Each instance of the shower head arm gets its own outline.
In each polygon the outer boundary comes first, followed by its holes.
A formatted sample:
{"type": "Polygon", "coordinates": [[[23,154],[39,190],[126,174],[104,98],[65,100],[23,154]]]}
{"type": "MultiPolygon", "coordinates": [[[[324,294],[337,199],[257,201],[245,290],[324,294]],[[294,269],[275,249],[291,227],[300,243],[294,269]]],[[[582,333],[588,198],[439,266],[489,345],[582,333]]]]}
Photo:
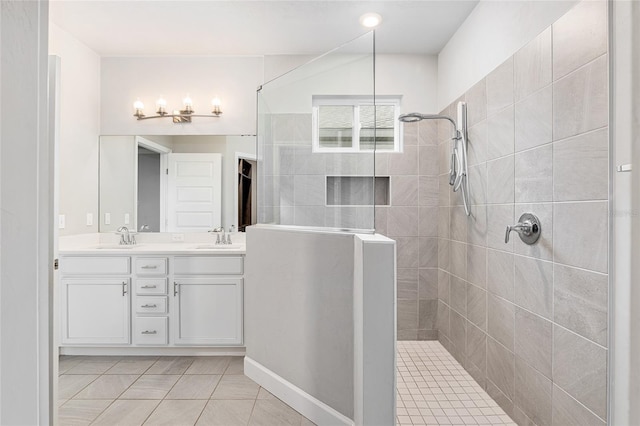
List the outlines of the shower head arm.
{"type": "Polygon", "coordinates": [[[461,139],[461,134],[455,121],[449,116],[434,114],[409,113],[400,115],[398,119],[402,122],[409,122],[420,121],[426,119],[434,119],[447,120],[452,124],[453,128],[453,139],[461,139]]]}

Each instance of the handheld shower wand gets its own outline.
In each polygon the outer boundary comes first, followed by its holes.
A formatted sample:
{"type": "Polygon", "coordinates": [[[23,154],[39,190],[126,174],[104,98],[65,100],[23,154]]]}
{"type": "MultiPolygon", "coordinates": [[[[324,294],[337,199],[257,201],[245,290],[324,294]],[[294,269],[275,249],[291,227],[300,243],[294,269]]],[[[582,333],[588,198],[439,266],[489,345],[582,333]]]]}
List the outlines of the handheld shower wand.
{"type": "Polygon", "coordinates": [[[399,121],[406,123],[415,122],[427,119],[442,119],[447,120],[452,124],[453,128],[450,165],[449,176],[449,183],[453,188],[454,192],[461,190],[466,216],[470,215],[469,193],[468,184],[467,139],[467,111],[465,102],[459,102],[457,105],[457,112],[458,124],[450,117],[444,115],[412,113],[404,114],[399,116],[399,121]]]}

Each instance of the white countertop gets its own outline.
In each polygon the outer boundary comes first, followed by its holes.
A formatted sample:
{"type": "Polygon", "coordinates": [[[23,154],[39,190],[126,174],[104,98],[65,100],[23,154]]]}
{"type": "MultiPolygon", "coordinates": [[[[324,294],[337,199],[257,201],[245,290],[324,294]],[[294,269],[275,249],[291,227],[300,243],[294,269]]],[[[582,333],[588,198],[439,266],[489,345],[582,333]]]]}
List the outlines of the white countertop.
{"type": "Polygon", "coordinates": [[[232,245],[215,245],[215,235],[205,233],[183,234],[157,233],[142,233],[136,234],[137,244],[133,245],[119,245],[119,236],[108,233],[101,234],[88,234],[60,237],[59,242],[59,255],[108,255],[112,254],[123,255],[141,255],[148,254],[156,255],[163,254],[208,255],[212,254],[221,255],[237,255],[246,253],[245,233],[235,233],[231,234],[232,245]],[[179,235],[184,241],[172,241],[174,235],[179,235]]]}

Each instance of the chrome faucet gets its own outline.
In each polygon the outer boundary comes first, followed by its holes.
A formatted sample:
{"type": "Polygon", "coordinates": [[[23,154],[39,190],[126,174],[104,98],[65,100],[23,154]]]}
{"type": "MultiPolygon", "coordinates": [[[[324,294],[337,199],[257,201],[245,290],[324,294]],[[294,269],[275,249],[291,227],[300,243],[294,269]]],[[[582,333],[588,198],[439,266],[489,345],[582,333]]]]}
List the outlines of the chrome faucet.
{"type": "Polygon", "coordinates": [[[122,226],[117,229],[117,232],[121,237],[119,244],[122,245],[132,245],[136,244],[135,235],[131,234],[129,230],[126,226],[122,226]]]}
{"type": "Polygon", "coordinates": [[[224,227],[220,226],[218,227],[213,229],[207,232],[214,233],[218,234],[217,235],[215,244],[218,245],[223,244],[227,244],[227,240],[225,237],[225,232],[224,227]],[[222,233],[222,238],[221,236],[222,233]]]}

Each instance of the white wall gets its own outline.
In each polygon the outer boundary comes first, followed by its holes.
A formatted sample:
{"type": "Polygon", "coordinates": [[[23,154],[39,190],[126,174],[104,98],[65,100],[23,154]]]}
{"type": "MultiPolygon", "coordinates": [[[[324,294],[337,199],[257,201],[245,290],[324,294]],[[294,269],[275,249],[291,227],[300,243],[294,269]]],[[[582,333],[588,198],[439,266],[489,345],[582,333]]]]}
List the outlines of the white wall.
{"type": "Polygon", "coordinates": [[[534,1],[521,1],[505,0],[499,1],[481,0],[476,7],[438,55],[438,111],[443,109],[546,28],[554,22],[574,5],[578,1],[572,0],[534,1]]]}
{"type": "Polygon", "coordinates": [[[100,57],[85,45],[57,26],[51,23],[49,35],[49,53],[61,57],[60,117],[59,160],[59,213],[66,216],[66,228],[59,231],[61,235],[98,232],[97,216],[98,212],[98,140],[100,132],[100,57]],[[93,226],[86,226],[86,213],[94,214],[93,226]]]}
{"type": "Polygon", "coordinates": [[[0,425],[36,425],[53,423],[49,409],[52,380],[50,373],[49,354],[51,347],[49,276],[52,266],[51,240],[52,210],[50,184],[52,177],[48,133],[47,59],[48,2],[18,1],[1,1],[0,6],[0,117],[0,416],[0,425]]]}
{"type": "Polygon", "coordinates": [[[261,84],[263,75],[263,62],[261,57],[103,57],[101,72],[101,135],[235,135],[255,133],[256,112],[255,103],[257,87],[261,84]],[[138,97],[144,103],[146,115],[154,115],[155,101],[161,94],[166,100],[169,111],[183,108],[182,100],[188,93],[192,99],[195,113],[209,114],[211,110],[211,99],[217,95],[222,101],[222,115],[218,118],[195,118],[191,124],[175,124],[169,119],[138,121],[133,117],[133,103],[138,97]]]}

